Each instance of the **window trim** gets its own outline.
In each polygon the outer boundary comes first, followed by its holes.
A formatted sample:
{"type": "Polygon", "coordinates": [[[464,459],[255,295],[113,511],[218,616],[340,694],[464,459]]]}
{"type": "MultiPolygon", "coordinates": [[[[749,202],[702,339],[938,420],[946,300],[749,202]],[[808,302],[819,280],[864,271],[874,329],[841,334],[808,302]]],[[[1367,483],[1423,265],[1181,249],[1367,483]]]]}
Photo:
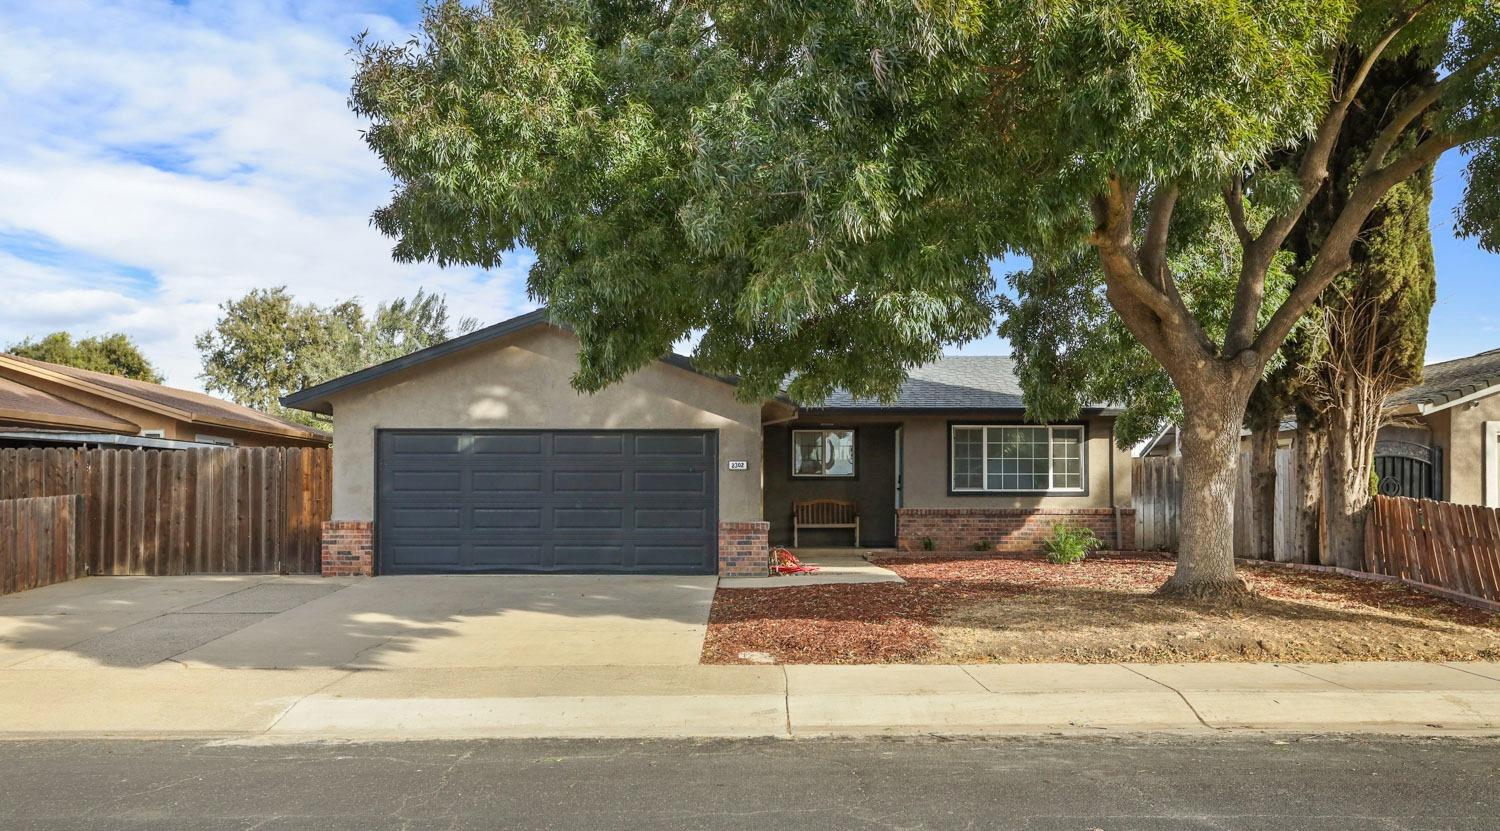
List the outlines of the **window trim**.
{"type": "Polygon", "coordinates": [[[1086,422],[1065,422],[1053,424],[1036,424],[1021,422],[992,422],[952,421],[948,423],[947,441],[948,445],[946,490],[949,496],[1050,496],[1088,496],[1090,489],[1088,449],[1089,430],[1086,422]],[[1048,475],[1049,487],[1045,489],[992,489],[988,487],[989,478],[988,429],[1028,427],[1048,429],[1048,475]],[[1052,446],[1054,430],[1078,431],[1080,446],[1080,470],[1081,488],[1058,488],[1050,487],[1054,474],[1052,467],[1052,446]],[[954,480],[956,456],[955,433],[957,429],[979,429],[984,431],[981,436],[982,460],[981,478],[984,485],[979,488],[954,488],[954,480]]]}
{"type": "Polygon", "coordinates": [[[858,458],[860,443],[859,429],[853,427],[830,426],[832,427],[800,427],[789,429],[788,451],[789,473],[791,479],[822,480],[857,480],[861,465],[858,458]],[[829,433],[832,432],[847,432],[851,434],[853,445],[852,471],[847,474],[797,473],[796,456],[797,449],[796,438],[797,433],[829,433]]]}

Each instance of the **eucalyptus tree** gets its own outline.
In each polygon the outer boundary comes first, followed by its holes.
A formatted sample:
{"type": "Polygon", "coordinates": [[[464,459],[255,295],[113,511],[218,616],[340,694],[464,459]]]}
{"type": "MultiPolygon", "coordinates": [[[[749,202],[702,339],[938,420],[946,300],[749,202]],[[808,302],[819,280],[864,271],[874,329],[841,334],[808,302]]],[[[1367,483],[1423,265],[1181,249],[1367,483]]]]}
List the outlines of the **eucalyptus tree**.
{"type": "MultiPolygon", "coordinates": [[[[352,106],[371,122],[366,139],[396,180],[395,194],[373,217],[400,259],[493,266],[516,245],[535,250],[529,290],[575,327],[582,343],[575,387],[597,390],[652,360],[689,332],[702,330],[695,357],[708,368],[741,376],[743,396],[774,394],[788,377],[791,395],[812,400],[840,385],[859,395],[891,395],[911,365],[937,356],[944,343],[978,337],[992,326],[991,260],[1013,250],[1058,260],[1082,249],[1098,257],[1107,299],[1126,328],[1164,368],[1183,401],[1185,498],[1178,569],[1166,591],[1237,594],[1229,528],[1235,449],[1248,395],[1281,343],[1345,263],[1363,220],[1387,190],[1453,146],[1472,149],[1472,172],[1497,168],[1497,17],[1493,0],[1263,0],[1075,0],[806,3],[726,0],[614,3],[597,0],[497,0],[472,6],[450,0],[427,9],[419,35],[404,43],[359,42],[352,106]],[[1389,113],[1340,215],[1282,303],[1266,306],[1267,275],[1287,235],[1325,183],[1327,159],[1375,59],[1412,50],[1428,53],[1445,74],[1389,113]],[[1220,201],[1238,245],[1239,271],[1223,336],[1212,340],[1185,302],[1169,258],[1181,244],[1178,206],[1200,206],[1220,201]],[[1273,171],[1267,161],[1294,148],[1302,153],[1298,170],[1273,171]]],[[[1488,235],[1500,201],[1477,179],[1460,227],[1488,235]]]]}

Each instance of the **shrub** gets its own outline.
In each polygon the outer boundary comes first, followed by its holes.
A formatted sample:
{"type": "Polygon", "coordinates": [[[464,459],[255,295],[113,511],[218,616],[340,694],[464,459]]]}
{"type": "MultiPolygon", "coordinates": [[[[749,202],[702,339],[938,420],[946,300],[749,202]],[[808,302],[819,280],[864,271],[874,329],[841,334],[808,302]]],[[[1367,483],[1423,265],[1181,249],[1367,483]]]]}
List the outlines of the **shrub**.
{"type": "Polygon", "coordinates": [[[986,538],[987,539],[982,539],[976,542],[973,547],[974,550],[980,552],[988,551],[992,549],[992,544],[990,540],[986,538]]]}
{"type": "Polygon", "coordinates": [[[924,537],[921,541],[921,548],[926,551],[931,551],[935,550],[935,541],[930,537],[924,537]]]}
{"type": "Polygon", "coordinates": [[[1059,523],[1053,527],[1050,534],[1042,544],[1049,562],[1059,564],[1072,564],[1084,560],[1088,553],[1102,547],[1103,543],[1090,529],[1068,523],[1059,523]]]}

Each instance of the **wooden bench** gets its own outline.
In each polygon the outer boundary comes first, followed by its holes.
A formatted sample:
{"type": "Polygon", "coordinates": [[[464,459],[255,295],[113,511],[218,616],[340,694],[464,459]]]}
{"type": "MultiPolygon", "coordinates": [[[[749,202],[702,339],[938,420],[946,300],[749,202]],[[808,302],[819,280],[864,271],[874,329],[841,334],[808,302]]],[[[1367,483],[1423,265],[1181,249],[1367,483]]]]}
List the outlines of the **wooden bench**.
{"type": "Polygon", "coordinates": [[[829,499],[797,502],[793,503],[793,512],[794,548],[800,547],[799,532],[803,528],[844,529],[853,529],[855,548],[860,546],[859,517],[855,502],[829,499]]]}

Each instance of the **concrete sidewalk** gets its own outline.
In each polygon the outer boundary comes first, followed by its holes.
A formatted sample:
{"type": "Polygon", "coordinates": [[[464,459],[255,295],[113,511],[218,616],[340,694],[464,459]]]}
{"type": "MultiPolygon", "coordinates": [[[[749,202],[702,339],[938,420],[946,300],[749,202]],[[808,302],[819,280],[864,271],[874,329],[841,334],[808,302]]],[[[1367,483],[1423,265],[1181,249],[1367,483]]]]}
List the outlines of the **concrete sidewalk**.
{"type": "Polygon", "coordinates": [[[1149,665],[507,667],[489,668],[220,669],[172,664],[144,668],[0,670],[0,735],[12,738],[107,736],[197,736],[264,741],[527,737],[797,737],[852,735],[1198,732],[1244,729],[1299,732],[1377,731],[1415,734],[1500,733],[1500,663],[1451,664],[1354,663],[1326,665],[1215,664],[1149,665]]]}

